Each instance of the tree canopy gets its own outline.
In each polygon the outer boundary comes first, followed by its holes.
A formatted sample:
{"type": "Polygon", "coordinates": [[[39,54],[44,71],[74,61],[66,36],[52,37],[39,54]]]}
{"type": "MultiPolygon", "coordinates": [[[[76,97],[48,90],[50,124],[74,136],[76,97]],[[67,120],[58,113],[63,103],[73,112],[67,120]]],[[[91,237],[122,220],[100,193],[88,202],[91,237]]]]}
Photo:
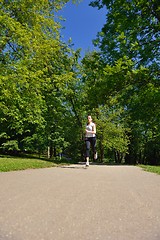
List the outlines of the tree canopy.
{"type": "Polygon", "coordinates": [[[158,0],[146,1],[127,1],[117,0],[91,1],[90,6],[101,8],[106,6],[106,22],[94,41],[95,45],[99,47],[99,51],[93,51],[88,53],[80,60],[80,50],[74,51],[70,45],[62,41],[60,33],[61,25],[56,14],[68,1],[55,0],[51,1],[46,0],[34,1],[19,0],[15,1],[9,0],[3,0],[0,5],[0,45],[1,49],[0,56],[1,60],[0,67],[0,151],[4,153],[32,152],[45,153],[49,150],[49,157],[65,156],[72,159],[84,160],[84,130],[87,114],[91,114],[97,126],[97,149],[99,153],[99,161],[122,163],[145,163],[158,164],[160,157],[159,147],[160,141],[160,103],[159,64],[159,24],[160,14],[158,0]]]}
{"type": "Polygon", "coordinates": [[[101,8],[106,7],[106,22],[103,27],[101,31],[98,33],[97,38],[94,42],[99,46],[104,54],[105,59],[110,63],[126,55],[136,63],[134,64],[140,66],[138,65],[142,64],[146,66],[153,64],[158,64],[160,55],[159,42],[160,24],[159,26],[160,17],[159,0],[153,0],[149,1],[143,0],[140,1],[136,0],[131,1],[115,0],[102,0],[98,1],[91,1],[91,6],[101,8]]]}

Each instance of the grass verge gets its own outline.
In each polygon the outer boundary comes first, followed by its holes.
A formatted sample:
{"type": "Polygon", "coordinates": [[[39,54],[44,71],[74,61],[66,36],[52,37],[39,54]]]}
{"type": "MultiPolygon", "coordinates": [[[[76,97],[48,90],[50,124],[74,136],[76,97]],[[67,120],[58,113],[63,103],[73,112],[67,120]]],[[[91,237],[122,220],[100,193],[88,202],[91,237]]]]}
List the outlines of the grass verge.
{"type": "Polygon", "coordinates": [[[137,165],[142,168],[146,171],[151,172],[158,174],[160,174],[160,166],[156,166],[146,165],[137,165]]]}
{"type": "Polygon", "coordinates": [[[27,158],[9,157],[0,157],[0,172],[4,172],[20,170],[31,169],[41,168],[45,168],[57,166],[54,162],[46,160],[42,159],[44,160],[33,158],[27,158]]]}

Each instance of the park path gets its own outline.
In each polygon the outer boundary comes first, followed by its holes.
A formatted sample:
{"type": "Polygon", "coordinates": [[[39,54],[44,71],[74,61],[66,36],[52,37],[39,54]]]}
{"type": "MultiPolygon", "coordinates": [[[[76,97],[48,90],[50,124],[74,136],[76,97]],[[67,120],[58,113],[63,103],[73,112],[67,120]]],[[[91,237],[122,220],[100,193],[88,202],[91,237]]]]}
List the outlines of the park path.
{"type": "Polygon", "coordinates": [[[0,240],[102,240],[160,240],[160,176],[152,173],[145,172],[140,168],[133,166],[99,166],[93,165],[86,169],[84,166],[80,165],[74,165],[44,169],[29,170],[4,173],[0,173],[0,240]]]}

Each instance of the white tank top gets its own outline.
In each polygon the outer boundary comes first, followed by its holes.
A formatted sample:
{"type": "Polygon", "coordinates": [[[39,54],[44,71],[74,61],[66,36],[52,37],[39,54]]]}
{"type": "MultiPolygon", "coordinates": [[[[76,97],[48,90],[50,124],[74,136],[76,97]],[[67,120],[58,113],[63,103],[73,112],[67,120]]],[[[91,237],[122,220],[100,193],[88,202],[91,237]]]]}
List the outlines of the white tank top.
{"type": "MultiPolygon", "coordinates": [[[[95,124],[91,122],[90,124],[86,125],[86,130],[93,131],[93,126],[94,128],[95,124]]],[[[95,137],[95,134],[93,133],[86,133],[85,137],[95,137]]]]}

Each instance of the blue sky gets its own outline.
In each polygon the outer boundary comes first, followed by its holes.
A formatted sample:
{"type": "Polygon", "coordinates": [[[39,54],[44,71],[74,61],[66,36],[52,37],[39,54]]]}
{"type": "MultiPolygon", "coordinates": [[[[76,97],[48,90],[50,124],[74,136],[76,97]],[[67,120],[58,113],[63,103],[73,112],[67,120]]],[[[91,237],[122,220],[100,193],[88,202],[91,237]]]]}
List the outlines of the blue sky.
{"type": "Polygon", "coordinates": [[[105,20],[106,10],[104,9],[98,10],[98,8],[94,8],[90,6],[88,6],[91,1],[92,0],[82,0],[81,2],[75,5],[71,1],[66,4],[59,14],[64,18],[67,19],[61,24],[66,28],[60,31],[63,36],[63,40],[68,42],[69,38],[71,38],[74,45],[74,49],[81,48],[82,50],[81,55],[83,56],[84,55],[86,51],[90,50],[90,51],[94,49],[95,48],[92,43],[92,40],[96,38],[96,35],[99,30],[100,32],[105,22],[105,20]]]}

